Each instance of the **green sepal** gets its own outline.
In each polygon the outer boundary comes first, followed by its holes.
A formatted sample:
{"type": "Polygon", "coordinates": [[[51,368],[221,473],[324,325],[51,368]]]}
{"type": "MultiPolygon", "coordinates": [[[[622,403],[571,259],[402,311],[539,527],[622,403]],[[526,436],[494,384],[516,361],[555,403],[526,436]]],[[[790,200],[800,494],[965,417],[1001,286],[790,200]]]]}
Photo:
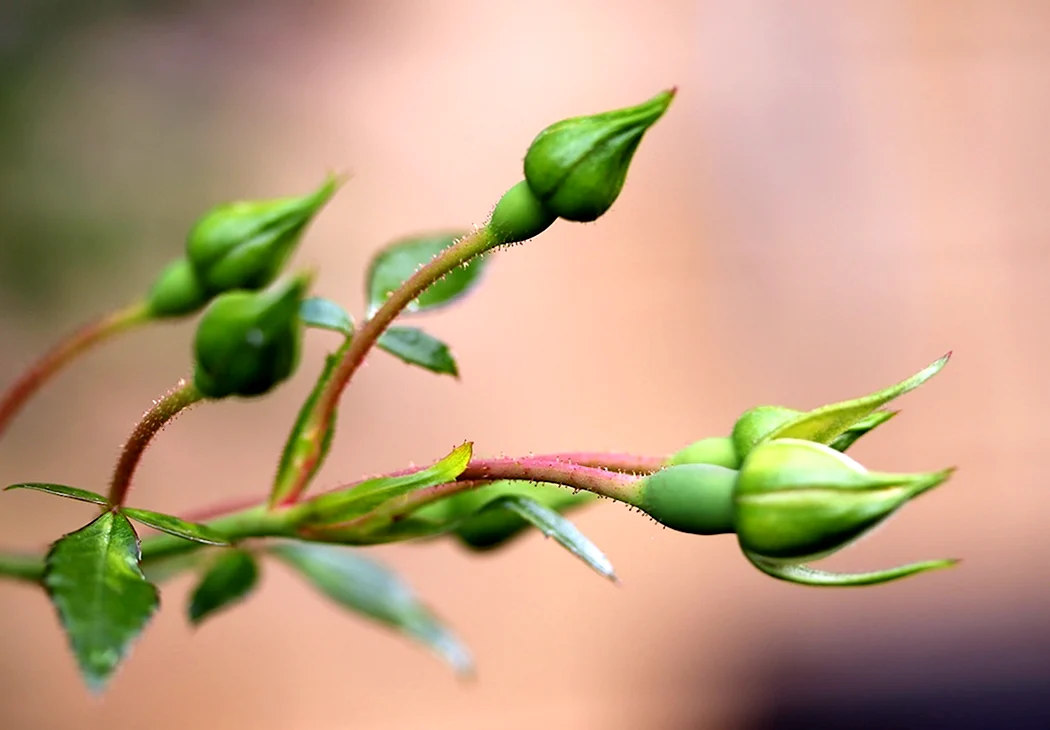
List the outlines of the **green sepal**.
{"type": "Polygon", "coordinates": [[[538,135],[529,147],[524,160],[524,174],[530,188],[546,210],[566,220],[584,222],[594,221],[610,208],[622,190],[632,158],[644,134],[666,111],[676,93],[672,88],[639,105],[598,114],[567,119],[549,126],[538,135]]]}
{"type": "Polygon", "coordinates": [[[349,489],[321,495],[301,504],[299,508],[305,511],[303,524],[324,526],[342,523],[364,515],[389,501],[414,491],[454,481],[465,470],[472,456],[472,442],[466,442],[455,449],[442,459],[431,466],[405,475],[390,477],[382,477],[365,481],[349,489]]]}
{"type": "Polygon", "coordinates": [[[419,599],[411,588],[395,573],[380,563],[366,557],[359,551],[342,547],[302,543],[290,543],[272,547],[268,550],[296,571],[316,589],[339,605],[388,626],[420,643],[448,664],[460,675],[469,676],[474,672],[474,663],[469,650],[419,599]]]}
{"type": "Polygon", "coordinates": [[[139,540],[132,526],[123,514],[107,511],[86,526],[61,538],[53,544],[47,555],[43,583],[63,625],[84,679],[92,691],[101,692],[135,640],[150,620],[159,603],[157,590],[144,576],[139,565],[141,556],[139,540]]]}
{"type": "Polygon", "coordinates": [[[447,374],[457,378],[459,374],[456,362],[448,346],[422,330],[411,327],[390,327],[382,333],[377,342],[378,347],[408,364],[418,366],[438,374],[447,374]]]}
{"type": "Polygon", "coordinates": [[[766,560],[745,551],[745,555],[754,566],[764,573],[777,579],[800,585],[822,587],[855,587],[882,584],[897,580],[921,573],[952,567],[960,561],[952,559],[934,560],[913,563],[882,570],[854,573],[842,573],[825,571],[805,565],[791,564],[783,564],[766,560]]]}
{"type": "Polygon", "coordinates": [[[856,441],[876,428],[890,420],[897,415],[900,411],[876,411],[851,426],[827,445],[840,452],[846,452],[856,441]]]}
{"type": "MultiPolygon", "coordinates": [[[[395,291],[419,269],[466,234],[462,232],[455,232],[407,238],[394,242],[375,255],[370,264],[367,275],[368,311],[371,316],[386,300],[395,291]]],[[[408,312],[418,312],[452,304],[470,292],[479,282],[485,266],[484,257],[476,257],[470,261],[456,268],[428,287],[404,309],[408,312]]]]}
{"type": "Polygon", "coordinates": [[[175,516],[143,509],[125,507],[119,510],[129,518],[159,531],[197,543],[216,546],[225,546],[230,544],[225,537],[206,525],[189,522],[175,516]]]}
{"type": "Polygon", "coordinates": [[[100,505],[109,505],[109,500],[102,495],[94,492],[64,485],[47,483],[22,483],[10,485],[3,490],[27,489],[84,502],[100,505]]]}
{"type": "Polygon", "coordinates": [[[256,559],[249,551],[237,549],[219,551],[214,560],[208,566],[192,593],[188,607],[188,617],[191,624],[198,625],[206,618],[216,613],[244,600],[254,589],[258,581],[259,572],[256,559]]]}

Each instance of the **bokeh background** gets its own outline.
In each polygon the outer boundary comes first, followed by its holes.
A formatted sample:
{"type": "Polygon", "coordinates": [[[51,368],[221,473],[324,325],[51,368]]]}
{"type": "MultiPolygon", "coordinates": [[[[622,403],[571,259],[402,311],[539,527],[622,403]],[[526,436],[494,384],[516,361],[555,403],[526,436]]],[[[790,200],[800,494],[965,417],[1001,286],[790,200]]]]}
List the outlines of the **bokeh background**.
{"type": "MultiPolygon", "coordinates": [[[[538,129],[559,118],[635,103],[674,83],[681,90],[670,112],[645,139],[618,204],[595,225],[558,224],[539,239],[499,255],[476,296],[423,322],[455,347],[463,380],[434,377],[376,353],[347,396],[338,441],[320,484],[434,459],[465,438],[483,455],[587,449],[665,454],[701,436],[725,434],[740,411],[763,402],[807,408],[891,384],[953,348],[953,362],[937,379],[901,401],[906,413],[855,449],[864,464],[894,472],[960,465],[956,478],[829,565],[856,570],[931,557],[962,556],[961,568],[878,588],[832,591],[784,585],[759,574],[740,556],[732,537],[698,538],[672,533],[609,503],[579,514],[578,522],[615,562],[624,584],[613,588],[537,535],[492,556],[474,556],[449,543],[378,548],[470,643],[481,666],[478,680],[464,685],[423,651],[322,601],[276,565],[249,604],[192,632],[183,618],[188,576],[165,590],[163,610],[101,701],[85,692],[42,592],[0,582],[0,723],[6,730],[182,728],[332,730],[339,728],[941,728],[1050,726],[1050,544],[1046,538],[1050,304],[1050,5],[1039,0],[835,2],[562,0],[406,2],[102,2],[6,0],[0,8],[0,379],[4,383],[69,328],[137,297],[201,211],[222,200],[299,194],[336,169],[353,177],[314,225],[296,260],[322,269],[318,289],[360,312],[363,273],[371,252],[399,235],[480,224],[500,193],[519,179],[522,154],[538,129]]],[[[46,480],[99,488],[138,414],[189,368],[190,322],[136,333],[92,354],[32,403],[0,445],[0,482],[46,480]]],[[[268,400],[203,406],[184,416],[151,448],[137,481],[137,505],[178,512],[234,496],[264,494],[290,421],[332,339],[312,334],[299,377],[268,400]]],[[[83,523],[91,508],[21,492],[0,499],[1,542],[12,547],[38,545],[83,523]]]]}

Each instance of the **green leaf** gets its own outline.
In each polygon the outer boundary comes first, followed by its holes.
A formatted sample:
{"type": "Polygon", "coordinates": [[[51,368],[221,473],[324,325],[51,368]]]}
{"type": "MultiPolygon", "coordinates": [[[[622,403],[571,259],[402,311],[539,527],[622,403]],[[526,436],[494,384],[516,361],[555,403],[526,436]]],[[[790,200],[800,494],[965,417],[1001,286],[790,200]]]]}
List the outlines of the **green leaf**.
{"type": "Polygon", "coordinates": [[[763,440],[792,438],[828,444],[873,412],[890,401],[920,386],[940,371],[948,363],[950,352],[916,374],[894,385],[865,397],[824,406],[802,414],[780,426],[763,440]]]}
{"type": "Polygon", "coordinates": [[[430,467],[409,474],[392,477],[381,477],[363,482],[347,490],[325,494],[312,499],[309,504],[309,523],[321,525],[341,523],[366,514],[388,501],[413,491],[454,481],[464,471],[472,456],[472,442],[466,442],[430,467]]]}
{"type": "Polygon", "coordinates": [[[337,351],[327,356],[325,364],[311,392],[301,407],[283,450],[269,499],[270,506],[276,506],[289,497],[295,488],[304,464],[310,459],[316,443],[320,438],[320,449],[316,459],[310,463],[303,486],[308,485],[322,465],[330,449],[335,432],[336,416],[335,411],[324,430],[310,418],[322,393],[327,386],[337,365],[352,342],[348,338],[337,351]]]}
{"type": "Polygon", "coordinates": [[[120,510],[129,518],[163,532],[188,540],[208,545],[229,545],[228,539],[205,525],[188,522],[177,517],[148,510],[124,507],[120,510]]]}
{"type": "Polygon", "coordinates": [[[7,486],[4,491],[19,489],[26,489],[39,491],[58,496],[69,498],[75,500],[101,505],[107,505],[108,501],[106,497],[90,491],[59,484],[41,483],[21,483],[7,486]]]}
{"type": "Polygon", "coordinates": [[[377,346],[408,364],[419,366],[438,374],[448,374],[458,378],[458,368],[448,346],[420,329],[409,327],[389,327],[378,339],[377,346]]]}
{"type": "Polygon", "coordinates": [[[141,561],[140,566],[147,579],[153,584],[158,586],[176,577],[185,572],[198,569],[214,556],[213,552],[222,548],[211,548],[199,549],[188,552],[177,553],[157,558],[148,558],[141,561]]]}
{"type": "Polygon", "coordinates": [[[473,673],[473,661],[469,651],[453,633],[441,623],[417,597],[412,589],[393,572],[380,563],[365,557],[358,551],[340,547],[303,543],[294,543],[272,547],[270,551],[298,572],[319,591],[335,602],[353,611],[389,626],[421,643],[447,663],[459,674],[465,675],[473,673]]]}
{"type": "Polygon", "coordinates": [[[876,411],[850,427],[828,444],[831,448],[844,453],[860,438],[897,415],[900,411],[876,411]]]}
{"type": "Polygon", "coordinates": [[[140,548],[138,537],[126,517],[118,513],[106,512],[88,525],[59,539],[51,548],[47,556],[43,582],[65,629],[85,680],[93,691],[100,692],[152,616],[159,603],[156,588],[146,580],[139,566],[140,548]]]}
{"type": "Polygon", "coordinates": [[[234,549],[221,551],[205,572],[192,594],[188,610],[189,620],[195,625],[201,623],[207,617],[244,599],[254,589],[258,579],[258,566],[253,555],[245,550],[234,549]]]}
{"type": "Polygon", "coordinates": [[[919,573],[951,567],[957,564],[958,560],[935,560],[913,563],[882,570],[857,573],[838,573],[825,571],[804,565],[781,564],[765,560],[744,550],[745,555],[754,566],[771,577],[801,585],[824,587],[852,587],[881,584],[908,577],[919,573]]]}
{"type": "MultiPolygon", "coordinates": [[[[461,233],[408,238],[396,242],[379,252],[372,261],[367,274],[368,305],[369,315],[375,312],[387,298],[420,268],[465,234],[461,233]]],[[[421,311],[449,304],[463,296],[477,283],[484,267],[484,259],[476,258],[469,263],[454,270],[426,289],[406,310],[410,312],[421,311]]]]}
{"type": "MultiPolygon", "coordinates": [[[[474,550],[490,550],[500,547],[525,532],[532,525],[518,514],[505,510],[483,510],[486,506],[498,497],[512,495],[523,496],[559,513],[564,513],[595,501],[597,496],[588,492],[576,492],[563,486],[515,481],[498,481],[491,484],[457,494],[448,499],[428,505],[424,510],[445,509],[445,519],[456,519],[455,534],[460,541],[474,550]]],[[[417,511],[413,516],[428,516],[417,511]]]]}
{"type": "Polygon", "coordinates": [[[545,535],[552,538],[601,575],[614,581],[617,580],[612,564],[604,554],[570,521],[555,511],[530,498],[520,495],[507,495],[497,498],[486,506],[480,514],[492,512],[509,512],[518,516],[533,525],[545,535]]]}
{"type": "Polygon", "coordinates": [[[320,297],[313,297],[304,300],[300,307],[300,318],[305,326],[314,328],[325,329],[340,333],[347,337],[352,336],[354,329],[352,317],[341,305],[329,299],[320,297]]]}

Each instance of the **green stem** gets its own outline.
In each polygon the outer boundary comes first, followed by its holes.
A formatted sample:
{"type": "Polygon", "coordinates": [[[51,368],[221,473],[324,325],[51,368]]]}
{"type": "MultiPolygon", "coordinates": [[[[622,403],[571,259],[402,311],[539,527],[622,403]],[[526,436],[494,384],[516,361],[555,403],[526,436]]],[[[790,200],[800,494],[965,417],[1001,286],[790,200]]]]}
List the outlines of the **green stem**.
{"type": "Polygon", "coordinates": [[[343,392],[368,353],[382,334],[403,310],[423,292],[450,272],[488,250],[496,239],[486,226],[463,237],[418,270],[397,289],[356,333],[336,367],[327,385],[320,395],[310,417],[311,426],[318,435],[309,451],[302,454],[297,478],[282,503],[286,505],[296,502],[305,490],[316,465],[321,457],[323,434],[327,432],[343,392]]]}
{"type": "Polygon", "coordinates": [[[141,324],[152,321],[147,305],[143,302],[139,302],[105,316],[80,328],[63,340],[40,358],[0,395],[0,437],[29,399],[62,368],[94,345],[141,324]]]}
{"type": "MultiPolygon", "coordinates": [[[[629,475],[552,459],[525,458],[521,459],[480,459],[471,461],[457,481],[413,492],[391,502],[353,522],[354,527],[361,525],[360,535],[342,528],[337,539],[322,532],[306,533],[300,531],[300,521],[310,515],[310,500],[305,501],[293,507],[269,509],[266,504],[256,504],[206,522],[208,526],[232,542],[254,538],[283,537],[341,543],[370,542],[366,527],[377,517],[395,519],[433,501],[498,480],[511,480],[557,484],[570,488],[584,490],[631,504],[637,503],[637,479],[629,475]]],[[[44,556],[0,552],[0,575],[30,581],[39,581],[44,572],[44,556]]],[[[201,548],[201,544],[166,534],[148,538],[142,542],[142,561],[149,562],[191,552],[201,548]]],[[[353,489],[356,483],[337,488],[341,490],[353,489]]]]}
{"type": "Polygon", "coordinates": [[[130,488],[133,475],[147,447],[159,431],[179,413],[204,398],[191,381],[180,379],[175,388],[155,403],[144,415],[129,438],[124,447],[112,477],[109,492],[109,503],[114,506],[122,506],[130,488]]]}

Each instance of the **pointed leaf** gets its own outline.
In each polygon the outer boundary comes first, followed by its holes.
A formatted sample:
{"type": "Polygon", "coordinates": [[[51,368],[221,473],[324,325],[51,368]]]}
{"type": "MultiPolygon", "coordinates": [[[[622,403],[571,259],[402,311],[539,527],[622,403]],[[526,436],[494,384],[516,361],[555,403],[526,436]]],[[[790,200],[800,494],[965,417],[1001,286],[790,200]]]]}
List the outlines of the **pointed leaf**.
{"type": "Polygon", "coordinates": [[[320,297],[313,297],[304,300],[300,307],[300,318],[305,326],[320,329],[325,329],[340,333],[347,337],[352,336],[354,329],[352,317],[341,305],[329,299],[320,297]]]}
{"type": "Polygon", "coordinates": [[[828,444],[877,409],[894,399],[918,387],[935,375],[946,365],[951,354],[950,352],[915,375],[893,386],[861,398],[824,406],[803,414],[785,423],[770,434],[765,440],[784,438],[793,438],[828,444]]]}
{"type": "Polygon", "coordinates": [[[318,590],[336,603],[391,627],[423,644],[460,674],[470,674],[473,670],[473,661],[469,651],[453,633],[441,623],[417,597],[412,589],[390,569],[354,550],[331,546],[302,543],[293,543],[270,548],[271,552],[298,572],[318,590]]]}
{"type": "Polygon", "coordinates": [[[377,346],[408,364],[419,366],[438,374],[448,374],[458,378],[458,368],[448,346],[420,329],[409,327],[389,327],[378,339],[377,346]]]}
{"type": "MultiPolygon", "coordinates": [[[[578,492],[559,485],[513,481],[498,481],[490,484],[457,494],[445,500],[433,503],[423,509],[429,511],[445,509],[445,520],[455,520],[454,529],[456,537],[469,548],[476,550],[491,550],[502,546],[527,531],[532,524],[516,513],[505,510],[488,510],[482,509],[498,497],[512,495],[524,496],[560,514],[570,511],[591,503],[598,498],[590,492],[578,492]]],[[[416,511],[414,517],[427,517],[427,513],[416,511]]]]}
{"type": "Polygon", "coordinates": [[[604,577],[617,581],[612,564],[604,554],[570,521],[555,511],[524,495],[505,495],[490,502],[480,513],[505,511],[515,514],[532,524],[545,535],[552,538],[604,577]]]}
{"type": "Polygon", "coordinates": [[[377,478],[363,482],[348,490],[322,495],[311,500],[309,522],[313,524],[333,524],[347,521],[366,514],[386,502],[410,492],[454,481],[464,471],[472,456],[472,442],[466,442],[455,449],[447,456],[430,467],[402,476],[377,478]]]}
{"type": "Polygon", "coordinates": [[[954,566],[959,561],[950,559],[918,562],[876,571],[856,573],[842,573],[830,572],[803,565],[780,564],[766,560],[745,551],[745,555],[752,564],[764,573],[780,580],[802,585],[824,587],[851,587],[881,584],[904,578],[924,572],[946,568],[954,566]]]}
{"type": "Polygon", "coordinates": [[[327,386],[338,363],[342,358],[351,342],[348,338],[337,351],[327,356],[325,364],[311,392],[302,405],[284,447],[269,499],[270,506],[276,506],[290,497],[298,482],[300,472],[311,457],[315,445],[320,439],[320,448],[317,458],[310,461],[304,486],[308,485],[323,463],[330,449],[335,430],[336,415],[334,411],[328,424],[324,428],[312,420],[313,410],[322,393],[327,386]]]}
{"type": "Polygon", "coordinates": [[[174,516],[143,509],[129,508],[122,508],[122,512],[128,517],[157,530],[198,543],[223,546],[230,544],[226,538],[208,526],[186,521],[174,516]]]}
{"type": "Polygon", "coordinates": [[[39,491],[54,495],[85,502],[101,505],[108,505],[107,498],[94,492],[64,485],[45,483],[21,483],[7,486],[4,491],[19,489],[26,489],[39,491]]]}
{"type": "MultiPolygon", "coordinates": [[[[370,315],[378,309],[393,291],[397,289],[421,267],[429,262],[442,251],[454,244],[464,233],[423,237],[416,237],[397,241],[377,254],[370,266],[367,277],[368,307],[370,315]]],[[[412,303],[405,309],[409,312],[421,311],[449,304],[463,296],[477,283],[484,267],[484,259],[478,258],[456,269],[428,288],[412,303]]]]}
{"type": "Polygon", "coordinates": [[[139,567],[140,547],[137,535],[125,516],[118,513],[106,512],[88,525],[59,539],[48,552],[43,582],[65,629],[85,680],[93,691],[101,691],[136,638],[148,623],[159,602],[156,588],[145,579],[139,567]]]}
{"type": "Polygon", "coordinates": [[[844,453],[860,438],[897,415],[900,411],[875,411],[849,428],[828,444],[831,448],[844,453]]]}
{"type": "Polygon", "coordinates": [[[254,588],[258,579],[258,566],[253,555],[245,550],[233,549],[221,551],[204,574],[201,580],[193,591],[188,609],[189,620],[195,625],[201,623],[207,617],[244,599],[254,588]]]}

